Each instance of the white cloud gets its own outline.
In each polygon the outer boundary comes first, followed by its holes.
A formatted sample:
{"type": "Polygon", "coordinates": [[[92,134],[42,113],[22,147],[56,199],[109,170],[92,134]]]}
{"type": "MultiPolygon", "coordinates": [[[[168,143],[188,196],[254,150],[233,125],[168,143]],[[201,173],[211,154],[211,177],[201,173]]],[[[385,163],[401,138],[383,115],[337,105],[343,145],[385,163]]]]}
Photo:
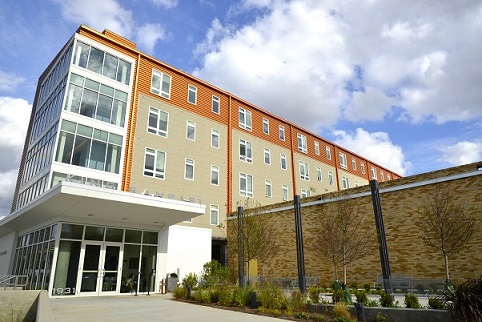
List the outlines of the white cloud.
{"type": "Polygon", "coordinates": [[[0,129],[2,129],[0,136],[0,215],[5,215],[9,214],[13,192],[15,187],[20,160],[23,147],[31,110],[31,105],[25,100],[17,98],[5,97],[0,97],[0,129]]]}
{"type": "Polygon", "coordinates": [[[432,122],[440,124],[450,121],[466,121],[482,117],[482,72],[482,48],[478,31],[482,29],[482,2],[470,1],[463,6],[448,2],[391,1],[355,2],[325,1],[260,1],[245,0],[233,6],[238,15],[259,14],[247,24],[233,30],[233,25],[214,20],[204,42],[196,48],[196,54],[202,54],[202,66],[194,70],[194,74],[268,110],[310,129],[336,124],[342,117],[352,121],[381,121],[389,117],[412,123],[432,122]],[[360,83],[356,93],[347,84],[360,83]],[[354,72],[358,67],[361,73],[354,72]]]}
{"type": "Polygon", "coordinates": [[[7,72],[0,70],[0,91],[11,92],[13,92],[18,86],[24,82],[25,78],[16,75],[16,74],[9,72],[7,72]]]}
{"type": "Polygon", "coordinates": [[[456,166],[470,163],[477,162],[482,160],[482,141],[464,141],[451,145],[443,145],[438,149],[442,152],[442,156],[439,161],[447,162],[451,165],[456,166]]]}
{"type": "Polygon", "coordinates": [[[177,6],[179,1],[177,0],[148,0],[152,3],[157,6],[161,6],[167,9],[171,9],[176,7],[177,6]]]}
{"type": "MultiPolygon", "coordinates": [[[[102,31],[106,29],[113,31],[121,36],[138,42],[142,49],[149,53],[153,53],[156,43],[160,40],[164,40],[166,33],[163,27],[157,23],[146,23],[140,24],[135,21],[133,11],[124,8],[117,0],[105,0],[101,1],[93,0],[85,0],[81,1],[73,0],[55,0],[61,7],[63,17],[68,21],[78,24],[84,24],[97,30],[102,31]]],[[[177,1],[171,0],[151,0],[156,4],[161,5],[167,8],[172,8],[177,5],[177,1]]]]}
{"type": "Polygon", "coordinates": [[[354,134],[342,130],[334,131],[333,133],[336,138],[334,142],[364,157],[401,175],[404,175],[410,171],[411,167],[411,163],[406,161],[401,147],[392,143],[387,133],[383,132],[378,132],[370,133],[359,127],[354,134]]]}
{"type": "Polygon", "coordinates": [[[137,29],[137,41],[139,46],[143,50],[150,54],[153,54],[156,43],[160,40],[164,40],[166,36],[165,29],[159,24],[150,23],[146,23],[137,29]]]}

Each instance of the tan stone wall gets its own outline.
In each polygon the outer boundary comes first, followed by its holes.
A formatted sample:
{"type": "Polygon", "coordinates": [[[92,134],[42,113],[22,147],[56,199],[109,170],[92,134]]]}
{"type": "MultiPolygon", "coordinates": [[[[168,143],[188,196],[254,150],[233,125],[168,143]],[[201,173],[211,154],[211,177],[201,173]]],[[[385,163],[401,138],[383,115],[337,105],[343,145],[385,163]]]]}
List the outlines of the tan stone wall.
{"type": "MultiPolygon", "coordinates": [[[[419,279],[430,279],[445,280],[444,262],[440,252],[427,247],[420,238],[420,217],[417,213],[417,208],[424,203],[431,194],[440,189],[450,189],[455,200],[475,208],[480,218],[482,213],[482,173],[475,164],[463,166],[414,176],[379,184],[381,202],[392,275],[409,276],[419,279]],[[477,174],[444,182],[444,178],[457,174],[472,173],[477,174]],[[395,191],[383,191],[389,189],[403,188],[395,191]],[[429,184],[416,186],[422,182],[429,184]]],[[[277,257],[266,265],[258,260],[258,274],[270,277],[297,278],[297,268],[294,217],[294,210],[276,211],[271,221],[278,231],[280,250],[277,257]]],[[[315,250],[316,236],[319,232],[319,216],[323,207],[327,207],[326,202],[302,208],[302,218],[306,275],[318,277],[325,283],[331,282],[334,276],[333,265],[326,261],[320,260],[315,250]]],[[[479,277],[482,273],[482,225],[466,247],[459,253],[448,259],[452,279],[479,277]]],[[[369,255],[347,266],[347,282],[360,284],[369,283],[373,284],[381,274],[381,268],[378,248],[376,246],[369,255]]],[[[375,229],[374,215],[369,185],[343,191],[323,195],[323,200],[349,195],[365,194],[365,196],[354,198],[360,212],[366,214],[365,224],[375,229]]],[[[231,268],[236,269],[237,255],[232,253],[228,255],[231,268]]],[[[302,203],[316,201],[318,196],[302,200],[302,203]]],[[[291,205],[287,203],[275,207],[291,205]]],[[[377,240],[374,232],[373,241],[377,240]]]]}

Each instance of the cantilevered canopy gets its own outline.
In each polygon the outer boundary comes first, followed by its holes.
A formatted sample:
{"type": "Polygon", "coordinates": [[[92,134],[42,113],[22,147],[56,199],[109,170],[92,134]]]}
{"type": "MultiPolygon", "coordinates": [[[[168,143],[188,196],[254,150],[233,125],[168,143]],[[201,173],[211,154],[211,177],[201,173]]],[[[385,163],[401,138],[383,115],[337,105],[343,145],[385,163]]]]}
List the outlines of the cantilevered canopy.
{"type": "Polygon", "coordinates": [[[13,231],[20,231],[47,221],[54,219],[65,221],[71,220],[76,221],[106,221],[113,225],[146,225],[157,228],[165,227],[185,221],[205,213],[205,205],[184,201],[163,198],[90,186],[71,182],[64,181],[49,190],[32,203],[6,217],[0,221],[0,236],[13,231]]]}

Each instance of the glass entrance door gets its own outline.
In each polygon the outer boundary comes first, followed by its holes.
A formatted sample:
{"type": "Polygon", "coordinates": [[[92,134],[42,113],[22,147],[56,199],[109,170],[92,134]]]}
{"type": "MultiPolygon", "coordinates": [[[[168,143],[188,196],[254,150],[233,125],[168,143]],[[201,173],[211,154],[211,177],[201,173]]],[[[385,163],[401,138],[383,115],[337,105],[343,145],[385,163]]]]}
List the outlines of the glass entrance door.
{"type": "Polygon", "coordinates": [[[120,286],[120,267],[122,252],[122,245],[113,243],[91,242],[83,242],[80,256],[81,268],[80,266],[77,284],[78,285],[79,295],[99,295],[119,292],[120,286]]]}

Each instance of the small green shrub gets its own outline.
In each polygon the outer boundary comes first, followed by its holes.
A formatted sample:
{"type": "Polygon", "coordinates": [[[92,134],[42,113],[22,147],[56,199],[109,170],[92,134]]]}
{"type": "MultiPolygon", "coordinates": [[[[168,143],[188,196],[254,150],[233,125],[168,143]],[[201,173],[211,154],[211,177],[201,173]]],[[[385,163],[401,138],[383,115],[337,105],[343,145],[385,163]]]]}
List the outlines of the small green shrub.
{"type": "Polygon", "coordinates": [[[188,294],[188,292],[186,288],[178,286],[172,290],[173,297],[177,300],[186,299],[188,294]]]}
{"type": "Polygon", "coordinates": [[[250,303],[250,294],[253,290],[252,287],[246,286],[248,287],[242,288],[235,288],[233,291],[233,305],[240,307],[248,306],[250,303]]]}
{"type": "Polygon", "coordinates": [[[365,291],[368,293],[370,292],[371,288],[370,284],[364,284],[363,286],[365,291]]]}
{"type": "Polygon", "coordinates": [[[385,322],[387,321],[387,317],[385,315],[381,313],[377,313],[375,317],[375,322],[385,322]]]}
{"type": "Polygon", "coordinates": [[[438,298],[429,298],[428,301],[428,308],[433,309],[441,310],[445,309],[445,306],[442,299],[438,298]]]}
{"type": "Polygon", "coordinates": [[[322,290],[322,288],[318,286],[310,286],[312,287],[308,287],[308,292],[309,298],[312,302],[313,303],[319,303],[320,298],[320,294],[322,290]]]}
{"type": "Polygon", "coordinates": [[[192,289],[197,286],[198,282],[198,278],[197,274],[193,273],[189,273],[183,278],[182,282],[182,286],[186,288],[191,287],[191,289],[192,289]]]}
{"type": "Polygon", "coordinates": [[[353,318],[350,313],[346,304],[342,302],[341,302],[334,304],[332,314],[333,312],[333,321],[337,321],[342,322],[351,321],[353,318]]]}
{"type": "Polygon", "coordinates": [[[361,291],[356,290],[354,294],[355,294],[356,298],[356,301],[365,305],[366,307],[369,300],[367,294],[365,290],[359,290],[361,291]]]}
{"type": "Polygon", "coordinates": [[[206,288],[215,285],[219,284],[223,284],[227,281],[229,277],[229,273],[228,268],[219,263],[217,260],[213,260],[208,262],[203,265],[203,270],[201,274],[201,278],[203,282],[202,286],[206,288]]]}
{"type": "Polygon", "coordinates": [[[214,287],[209,289],[210,301],[212,303],[218,303],[219,301],[219,289],[214,287]]]}
{"type": "Polygon", "coordinates": [[[285,308],[287,301],[282,289],[278,285],[274,285],[269,283],[267,283],[261,287],[258,293],[258,298],[260,302],[262,307],[269,309],[275,309],[279,310],[285,308]]]}
{"type": "Polygon", "coordinates": [[[210,290],[204,289],[200,289],[195,292],[193,297],[195,301],[197,301],[203,303],[210,303],[211,301],[211,297],[210,290]]]}
{"type": "Polygon", "coordinates": [[[417,308],[415,309],[421,308],[418,297],[414,294],[412,293],[408,293],[406,294],[405,295],[404,303],[407,309],[408,308],[417,308]]]}
{"type": "Polygon", "coordinates": [[[218,303],[224,306],[231,306],[233,303],[233,292],[234,290],[232,286],[226,285],[222,285],[218,290],[218,303]]]}
{"type": "Polygon", "coordinates": [[[306,310],[306,299],[304,295],[299,291],[294,291],[292,295],[288,300],[287,298],[287,303],[286,305],[288,310],[290,310],[293,312],[301,312],[305,310],[306,310]]]}
{"type": "Polygon", "coordinates": [[[459,321],[482,321],[482,277],[475,279],[470,279],[460,284],[454,284],[454,291],[446,291],[444,294],[444,300],[447,307],[459,321]]]}
{"type": "Polygon", "coordinates": [[[394,307],[394,299],[392,295],[382,290],[380,293],[380,299],[379,301],[381,306],[384,307],[394,307]]]}
{"type": "Polygon", "coordinates": [[[339,290],[334,290],[332,295],[332,299],[333,303],[345,302],[344,301],[344,291],[341,289],[337,289],[339,290]]]}

